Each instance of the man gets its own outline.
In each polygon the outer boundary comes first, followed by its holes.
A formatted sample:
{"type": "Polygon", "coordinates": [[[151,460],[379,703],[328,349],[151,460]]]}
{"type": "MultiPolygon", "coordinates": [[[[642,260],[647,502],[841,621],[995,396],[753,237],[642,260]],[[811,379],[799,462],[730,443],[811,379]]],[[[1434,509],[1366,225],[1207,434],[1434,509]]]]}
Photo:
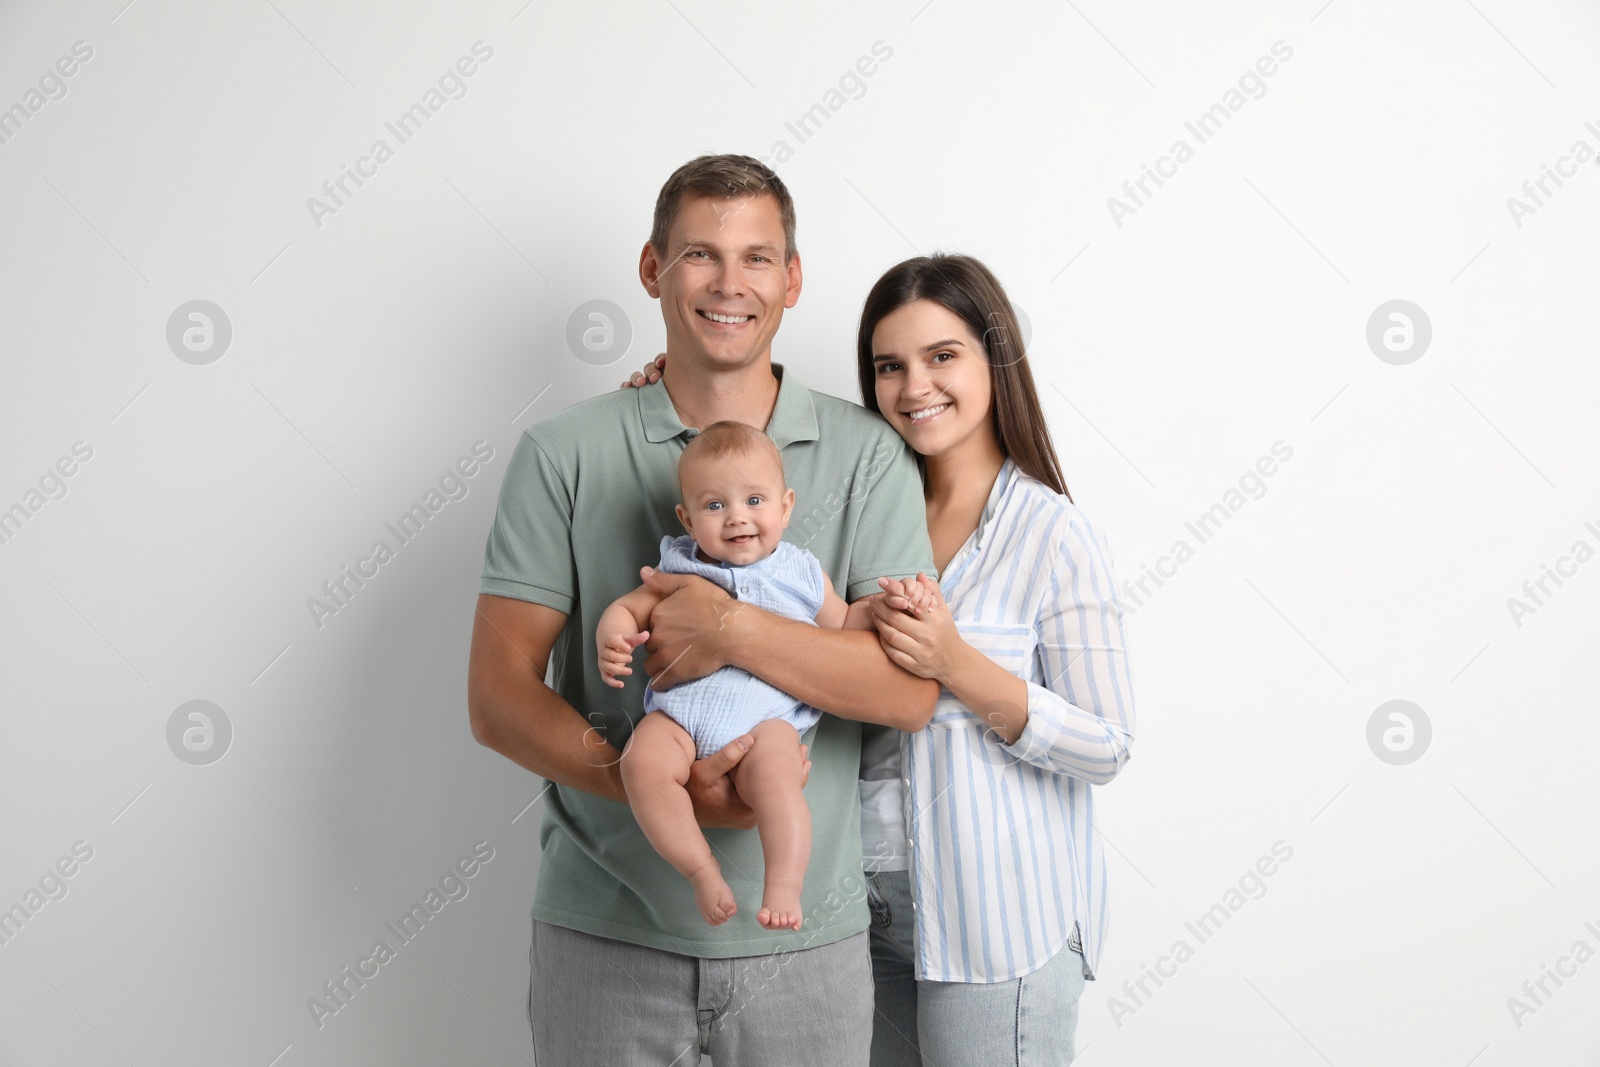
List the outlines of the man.
{"type": "Polygon", "coordinates": [[[695,576],[646,575],[667,597],[654,612],[645,665],[614,690],[599,677],[593,633],[599,614],[657,561],[661,536],[678,533],[676,459],[698,428],[729,418],[762,428],[778,447],[798,506],[785,538],[812,550],[847,601],[877,593],[877,577],[934,573],[920,484],[911,455],[885,422],[854,404],[808,390],[771,357],[771,341],[802,290],[792,199],[775,173],[748,156],[702,156],[677,169],[660,192],[638,272],[666,322],[668,360],[661,382],[576,403],[524,431],[508,468],[487,547],[469,669],[469,705],[474,738],[550,781],[533,918],[529,1015],[539,1067],[694,1064],[696,1047],[723,1065],[868,1063],[874,1001],[859,831],[860,723],[918,730],[928,723],[939,689],[890,663],[871,632],[829,630],[765,613],[695,576]],[[766,931],[755,922],[764,866],[753,814],[732,789],[728,772],[742,756],[748,737],[695,764],[687,787],[700,823],[741,905],[728,922],[712,928],[699,916],[691,886],[650,847],[627,806],[618,765],[649,679],[661,689],[735,665],[828,713],[806,734],[811,764],[805,792],[815,826],[798,931],[766,931]]]}

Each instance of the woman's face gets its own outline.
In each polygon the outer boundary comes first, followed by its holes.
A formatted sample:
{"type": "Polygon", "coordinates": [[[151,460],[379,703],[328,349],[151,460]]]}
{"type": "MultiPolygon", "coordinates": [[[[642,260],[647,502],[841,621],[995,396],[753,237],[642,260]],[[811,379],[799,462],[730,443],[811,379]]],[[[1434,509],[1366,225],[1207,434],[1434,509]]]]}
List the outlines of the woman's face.
{"type": "Polygon", "coordinates": [[[917,300],[903,306],[881,319],[873,331],[872,346],[876,398],[880,412],[909,445],[923,456],[937,456],[968,441],[974,433],[991,434],[992,386],[988,362],[981,341],[972,335],[961,318],[932,300],[917,300]]]}

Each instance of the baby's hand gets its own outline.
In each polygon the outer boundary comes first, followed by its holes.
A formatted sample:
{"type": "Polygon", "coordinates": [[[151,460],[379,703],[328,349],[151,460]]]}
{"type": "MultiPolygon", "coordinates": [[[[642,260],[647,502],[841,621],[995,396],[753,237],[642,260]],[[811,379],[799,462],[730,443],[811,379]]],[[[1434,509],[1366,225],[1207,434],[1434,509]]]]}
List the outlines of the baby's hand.
{"type": "Polygon", "coordinates": [[[625,684],[620,677],[632,674],[631,663],[635,648],[649,638],[649,631],[641,631],[634,634],[614,634],[608,637],[597,635],[600,674],[607,685],[616,688],[622,688],[625,684]]]}
{"type": "Polygon", "coordinates": [[[932,587],[920,575],[916,578],[910,579],[905,583],[907,592],[906,597],[910,604],[912,614],[919,615],[936,607],[938,603],[938,598],[932,587]]]}
{"type": "Polygon", "coordinates": [[[918,617],[939,605],[940,599],[935,586],[919,572],[916,577],[903,580],[885,577],[878,580],[886,595],[886,602],[890,607],[918,617]]]}

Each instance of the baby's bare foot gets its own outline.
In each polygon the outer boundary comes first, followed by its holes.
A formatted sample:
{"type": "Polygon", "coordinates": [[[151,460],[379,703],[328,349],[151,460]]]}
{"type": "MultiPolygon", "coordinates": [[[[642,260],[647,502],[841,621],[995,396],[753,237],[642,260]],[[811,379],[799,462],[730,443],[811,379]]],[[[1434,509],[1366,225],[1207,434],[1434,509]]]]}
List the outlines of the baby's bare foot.
{"type": "Polygon", "coordinates": [[[775,930],[783,929],[800,930],[802,915],[798,891],[786,889],[771,888],[764,890],[762,905],[757,917],[758,922],[764,929],[775,930]]]}
{"type": "Polygon", "coordinates": [[[692,878],[697,907],[708,924],[714,926],[721,925],[736,912],[737,908],[731,889],[714,866],[709,866],[692,878]]]}

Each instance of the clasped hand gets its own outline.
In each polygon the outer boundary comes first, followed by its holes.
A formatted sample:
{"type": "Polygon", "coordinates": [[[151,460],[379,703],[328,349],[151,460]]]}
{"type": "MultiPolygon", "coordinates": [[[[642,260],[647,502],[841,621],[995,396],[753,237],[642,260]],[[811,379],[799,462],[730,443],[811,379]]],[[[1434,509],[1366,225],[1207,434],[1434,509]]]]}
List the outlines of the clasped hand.
{"type": "Polygon", "coordinates": [[[892,662],[918,677],[934,679],[946,684],[963,643],[948,606],[934,580],[920,572],[912,579],[879,578],[879,585],[885,592],[873,606],[873,618],[883,650],[892,662]]]}

